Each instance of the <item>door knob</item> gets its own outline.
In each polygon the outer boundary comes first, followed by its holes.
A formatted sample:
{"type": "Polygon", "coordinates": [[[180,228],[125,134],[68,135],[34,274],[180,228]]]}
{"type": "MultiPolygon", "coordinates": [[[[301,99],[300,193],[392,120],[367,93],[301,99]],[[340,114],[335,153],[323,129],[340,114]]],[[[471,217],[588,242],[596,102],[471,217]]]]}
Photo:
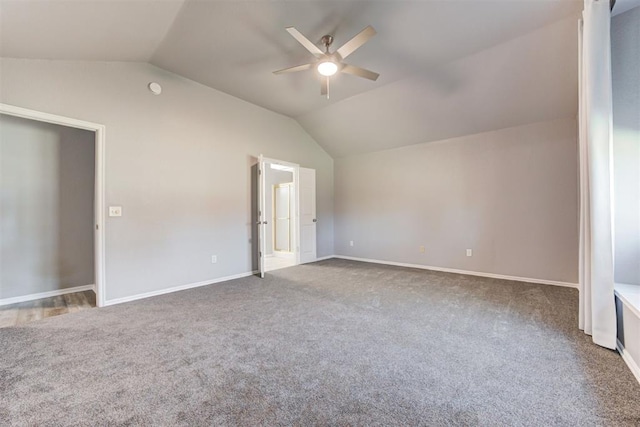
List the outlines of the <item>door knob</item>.
{"type": "Polygon", "coordinates": [[[313,221],[315,224],[317,221],[317,219],[314,218],[313,221]]]}

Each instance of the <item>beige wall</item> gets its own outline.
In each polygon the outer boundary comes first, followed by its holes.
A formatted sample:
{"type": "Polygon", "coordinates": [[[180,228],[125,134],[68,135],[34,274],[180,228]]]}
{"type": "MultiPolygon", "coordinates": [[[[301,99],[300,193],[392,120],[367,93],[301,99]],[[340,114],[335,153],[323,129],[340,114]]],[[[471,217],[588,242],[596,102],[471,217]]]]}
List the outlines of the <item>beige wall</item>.
{"type": "Polygon", "coordinates": [[[94,284],[94,144],[95,136],[92,132],[23,119],[0,114],[0,299],[10,298],[80,286],[94,284]]]}
{"type": "Polygon", "coordinates": [[[613,85],[613,137],[614,159],[615,238],[615,278],[617,282],[640,285],[640,72],[640,7],[635,8],[612,19],[612,63],[613,85]]]}
{"type": "Polygon", "coordinates": [[[578,281],[578,213],[577,128],[576,119],[568,118],[385,151],[335,160],[335,249],[339,255],[574,283],[578,281]],[[473,249],[473,257],[466,257],[466,248],[473,249]],[[425,253],[418,252],[421,245],[425,246],[425,253]]]}
{"type": "Polygon", "coordinates": [[[0,102],[102,124],[106,126],[106,205],[123,206],[123,217],[106,219],[106,260],[107,300],[111,300],[247,272],[255,268],[251,246],[252,233],[251,168],[259,154],[300,164],[317,170],[318,238],[318,256],[333,254],[333,161],[295,121],[147,64],[5,59],[0,61],[0,102]],[[146,89],[149,81],[158,81],[163,87],[162,96],[155,96],[146,89]],[[218,255],[217,265],[210,262],[211,255],[218,255]]]}

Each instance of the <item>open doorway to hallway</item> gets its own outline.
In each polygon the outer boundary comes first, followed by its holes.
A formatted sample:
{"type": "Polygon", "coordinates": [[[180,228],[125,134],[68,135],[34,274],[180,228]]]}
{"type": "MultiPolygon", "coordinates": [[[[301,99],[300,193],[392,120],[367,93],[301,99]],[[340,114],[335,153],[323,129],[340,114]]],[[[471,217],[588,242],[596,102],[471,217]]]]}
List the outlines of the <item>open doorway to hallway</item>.
{"type": "Polygon", "coordinates": [[[260,155],[257,163],[252,168],[252,217],[253,253],[257,258],[257,273],[261,278],[265,278],[265,271],[316,261],[317,257],[316,246],[316,170],[302,167],[294,163],[266,158],[260,155]],[[274,206],[274,199],[279,205],[274,206]]]}
{"type": "Polygon", "coordinates": [[[296,213],[296,184],[294,180],[294,167],[271,163],[267,163],[265,169],[265,216],[272,227],[266,227],[265,232],[266,238],[265,271],[271,271],[296,265],[295,247],[296,213]]]}

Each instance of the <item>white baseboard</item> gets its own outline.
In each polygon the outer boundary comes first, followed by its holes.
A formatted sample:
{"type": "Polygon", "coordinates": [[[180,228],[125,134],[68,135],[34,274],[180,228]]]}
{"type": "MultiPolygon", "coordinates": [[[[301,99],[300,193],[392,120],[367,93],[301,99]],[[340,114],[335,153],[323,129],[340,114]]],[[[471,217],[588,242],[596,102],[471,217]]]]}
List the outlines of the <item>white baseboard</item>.
{"type": "MultiPolygon", "coordinates": [[[[316,262],[334,258],[365,262],[397,266],[429,270],[461,274],[500,279],[517,281],[577,288],[578,284],[540,279],[525,278],[462,270],[453,269],[412,264],[353,257],[337,255],[322,256],[311,262],[316,262]]],[[[259,272],[253,271],[230,276],[193,283],[135,295],[106,301],[104,306],[114,305],[160,295],[222,282],[250,276],[259,272]]]]}
{"type": "Polygon", "coordinates": [[[104,306],[114,305],[161,295],[175,292],[190,289],[227,281],[250,276],[258,273],[258,271],[254,271],[252,272],[248,272],[199,282],[187,284],[149,292],[105,301],[104,306]]]}
{"type": "Polygon", "coordinates": [[[617,339],[617,350],[640,384],[640,369],[639,365],[635,362],[629,353],[625,349],[621,342],[617,339]]]}
{"type": "Polygon", "coordinates": [[[334,258],[365,262],[420,269],[443,272],[460,274],[499,279],[531,283],[560,286],[564,287],[579,288],[578,284],[558,281],[511,276],[497,274],[463,270],[439,267],[428,266],[417,264],[404,263],[371,259],[354,257],[339,255],[333,255],[334,258]]]}
{"type": "Polygon", "coordinates": [[[34,294],[32,294],[10,298],[0,299],[0,306],[8,305],[40,299],[58,296],[71,293],[82,292],[86,291],[91,290],[95,292],[95,285],[91,284],[92,285],[87,285],[50,291],[34,294]]]}
{"type": "Polygon", "coordinates": [[[334,258],[337,256],[335,255],[330,255],[328,256],[327,256],[316,258],[316,260],[312,262],[316,262],[325,260],[334,258]]]}

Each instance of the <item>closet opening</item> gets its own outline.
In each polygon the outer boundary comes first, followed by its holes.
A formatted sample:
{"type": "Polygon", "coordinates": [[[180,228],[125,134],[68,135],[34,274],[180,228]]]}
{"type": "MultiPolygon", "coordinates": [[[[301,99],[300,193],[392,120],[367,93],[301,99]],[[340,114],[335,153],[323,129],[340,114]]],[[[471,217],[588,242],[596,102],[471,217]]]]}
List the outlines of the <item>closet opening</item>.
{"type": "Polygon", "coordinates": [[[102,305],[103,289],[102,210],[102,157],[104,128],[98,125],[2,104],[0,108],[0,193],[2,197],[2,212],[0,223],[0,327],[11,326],[39,319],[87,309],[102,305]]]}

